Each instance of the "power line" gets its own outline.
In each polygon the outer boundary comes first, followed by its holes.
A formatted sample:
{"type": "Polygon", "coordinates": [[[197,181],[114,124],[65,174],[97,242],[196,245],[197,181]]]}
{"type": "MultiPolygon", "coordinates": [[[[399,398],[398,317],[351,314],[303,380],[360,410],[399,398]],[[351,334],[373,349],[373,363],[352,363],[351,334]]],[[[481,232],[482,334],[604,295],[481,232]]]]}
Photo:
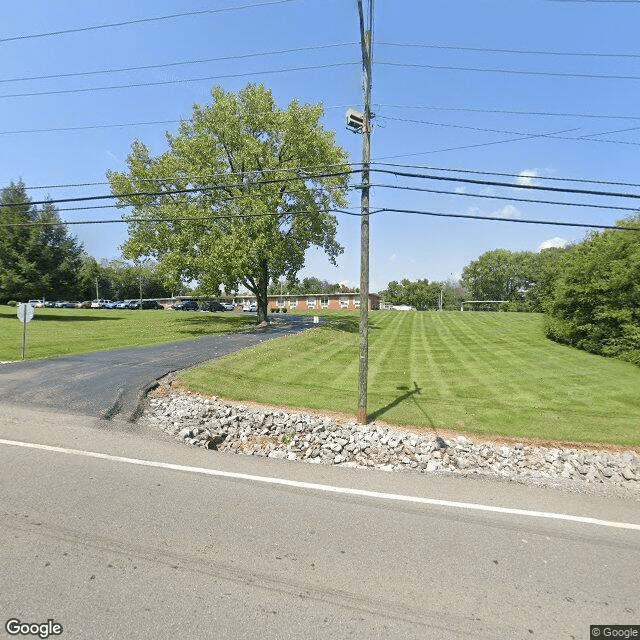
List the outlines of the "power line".
{"type": "Polygon", "coordinates": [[[579,118],[594,119],[607,119],[630,120],[640,121],[640,115],[636,116],[605,114],[592,114],[569,112],[529,111],[519,110],[510,110],[490,108],[452,107],[428,105],[405,105],[399,104],[377,103],[377,107],[445,111],[455,111],[477,113],[483,113],[499,115],[512,115],[579,118]]]}
{"type": "MultiPolygon", "coordinates": [[[[456,218],[524,224],[571,227],[640,232],[640,227],[609,225],[549,220],[541,220],[465,214],[436,212],[410,209],[386,208],[381,208],[371,212],[372,214],[385,213],[405,213],[419,215],[449,218],[456,218]]],[[[204,222],[208,220],[231,219],[238,219],[239,215],[215,215],[211,216],[168,218],[126,218],[103,220],[9,223],[1,223],[0,228],[17,227],[34,227],[126,223],[170,223],[186,221],[195,222],[204,222]]],[[[275,217],[289,215],[318,215],[317,211],[306,210],[275,213],[247,214],[242,214],[242,217],[275,217]]],[[[354,212],[342,209],[328,209],[320,213],[336,213],[358,217],[363,215],[359,212],[354,212]]]]}
{"type": "MultiPolygon", "coordinates": [[[[486,175],[506,177],[521,178],[526,177],[521,174],[508,173],[502,172],[492,172],[477,170],[453,168],[436,167],[424,165],[417,165],[397,164],[376,162],[374,164],[403,168],[422,169],[433,171],[445,171],[455,173],[468,173],[480,175],[486,175]]],[[[578,178],[539,176],[528,176],[537,180],[584,183],[613,185],[620,186],[640,187],[640,183],[633,183],[613,181],[608,181],[578,178]]]]}
{"type": "Polygon", "coordinates": [[[122,223],[171,223],[188,221],[199,222],[214,220],[291,216],[314,215],[328,213],[337,213],[352,216],[360,217],[360,213],[347,210],[330,208],[321,211],[307,210],[299,210],[253,214],[249,213],[178,217],[168,218],[138,218],[132,217],[115,219],[70,221],[44,221],[1,223],[0,228],[21,227],[48,227],[74,225],[109,224],[122,223]]]}
{"type": "Polygon", "coordinates": [[[129,123],[120,123],[96,125],[90,125],[70,127],[62,127],[37,129],[6,131],[0,131],[0,135],[9,135],[24,134],[41,133],[64,132],[68,132],[99,129],[132,127],[139,126],[170,124],[176,124],[182,121],[173,119],[175,120],[165,120],[141,122],[129,123]]]}
{"type": "Polygon", "coordinates": [[[591,195],[603,197],[614,197],[621,198],[640,199],[640,194],[636,194],[608,191],[609,192],[602,191],[537,185],[525,184],[516,184],[503,182],[444,176],[437,176],[429,174],[415,174],[411,173],[379,169],[374,169],[375,172],[394,175],[400,177],[407,177],[433,180],[458,182],[488,186],[495,186],[511,188],[535,190],[586,195],[591,195]]]}
{"type": "MultiPolygon", "coordinates": [[[[281,180],[287,180],[296,178],[309,179],[317,177],[327,177],[319,174],[311,174],[308,172],[317,170],[326,171],[338,167],[345,167],[347,163],[334,163],[330,164],[314,165],[299,167],[281,167],[270,169],[260,169],[261,174],[285,172],[285,171],[297,173],[290,178],[284,178],[281,180]]],[[[192,182],[194,180],[217,178],[227,178],[235,176],[251,176],[255,175],[256,171],[248,171],[226,172],[192,175],[183,175],[168,177],[141,178],[137,179],[140,182],[149,182],[153,183],[177,180],[192,182]]],[[[97,182],[73,183],[62,184],[29,186],[25,186],[25,190],[39,190],[78,187],[109,185],[110,181],[101,181],[97,182]]]]}
{"type": "Polygon", "coordinates": [[[296,67],[230,74],[225,74],[213,76],[204,76],[193,78],[185,78],[181,79],[111,85],[73,89],[40,91],[0,95],[0,99],[24,97],[34,97],[50,95],[58,95],[84,93],[98,91],[169,85],[234,78],[238,78],[259,75],[263,75],[287,73],[298,71],[315,70],[357,65],[360,63],[354,62],[344,62],[340,63],[329,63],[321,65],[315,65],[296,67]]]}
{"type": "Polygon", "coordinates": [[[633,212],[637,212],[639,207],[629,207],[610,205],[589,204],[585,203],[567,202],[533,199],[491,195],[432,189],[402,185],[378,184],[371,184],[371,187],[394,189],[449,195],[488,199],[520,202],[532,204],[548,204],[558,206],[567,206],[611,210],[617,210],[633,212]]]}
{"type": "Polygon", "coordinates": [[[548,50],[539,50],[496,48],[453,45],[409,43],[387,42],[376,42],[380,46],[433,49],[461,51],[519,54],[570,57],[591,57],[640,58],[640,54],[630,53],[585,52],[552,51],[548,50]]]}
{"type": "Polygon", "coordinates": [[[76,77],[111,74],[125,72],[166,68],[174,67],[244,59],[301,52],[302,51],[308,51],[321,50],[352,45],[358,43],[350,42],[323,45],[311,46],[280,50],[238,55],[195,60],[178,61],[174,62],[148,65],[86,71],[82,72],[74,72],[37,76],[0,79],[0,84],[4,83],[76,77]]]}
{"type": "MultiPolygon", "coordinates": [[[[168,124],[179,124],[184,120],[178,119],[172,119],[170,120],[144,121],[140,122],[118,123],[112,123],[89,125],[84,125],[72,127],[58,127],[35,129],[7,131],[0,131],[0,135],[10,135],[23,134],[44,133],[67,132],[90,130],[113,128],[118,128],[159,125],[168,124]]],[[[348,108],[349,105],[322,105],[323,110],[348,108]]],[[[253,112],[252,115],[261,115],[272,112],[253,112]]],[[[97,184],[107,184],[105,183],[94,183],[97,184]]]]}
{"type": "Polygon", "coordinates": [[[499,68],[471,67],[467,67],[448,65],[433,65],[429,64],[384,62],[376,62],[376,64],[386,66],[409,68],[420,68],[438,70],[467,71],[473,72],[494,73],[555,77],[572,78],[604,79],[611,80],[640,80],[640,76],[613,75],[585,73],[570,73],[546,71],[536,71],[499,68]]]}
{"type": "Polygon", "coordinates": [[[249,9],[257,8],[265,6],[289,3],[296,0],[270,0],[265,2],[254,4],[240,5],[216,9],[210,9],[187,12],[177,13],[161,16],[152,17],[81,27],[26,35],[14,36],[0,39],[0,43],[62,35],[126,26],[130,25],[139,24],[169,20],[182,17],[221,13],[249,9]]]}
{"type": "MultiPolygon", "coordinates": [[[[636,183],[617,181],[610,181],[570,177],[556,177],[540,175],[527,176],[520,173],[513,173],[444,167],[416,164],[401,164],[377,161],[370,163],[374,165],[407,169],[419,169],[431,171],[506,177],[521,179],[527,177],[531,179],[547,181],[623,186],[640,188],[640,183],[636,183]]],[[[275,173],[285,171],[306,173],[312,171],[326,171],[338,167],[344,167],[339,163],[287,168],[283,167],[272,169],[264,169],[261,173],[275,173]]],[[[39,190],[109,185],[108,181],[73,183],[31,186],[25,186],[25,190],[39,190]]],[[[224,177],[248,175],[252,172],[229,172],[180,176],[181,180],[189,181],[224,177]]],[[[140,182],[156,182],[169,181],[177,177],[164,177],[140,179],[140,182]]],[[[357,165],[361,163],[354,162],[350,164],[357,165]]]]}
{"type": "Polygon", "coordinates": [[[493,216],[483,216],[468,214],[443,213],[419,210],[390,208],[383,208],[375,211],[375,213],[391,212],[392,213],[406,213],[419,215],[449,218],[457,218],[516,223],[537,225],[558,226],[587,228],[600,229],[610,229],[615,230],[640,232],[640,227],[636,227],[579,223],[560,221],[513,218],[493,216]]]}
{"type": "MultiPolygon", "coordinates": [[[[625,141],[605,139],[595,140],[590,139],[591,136],[605,135],[610,133],[614,133],[638,130],[640,127],[633,127],[610,132],[595,133],[584,136],[573,137],[569,136],[561,136],[557,134],[530,134],[526,132],[521,132],[508,130],[496,129],[451,123],[443,123],[390,116],[382,115],[378,115],[379,118],[388,120],[433,126],[447,127],[486,132],[500,133],[514,135],[533,135],[537,137],[544,137],[553,139],[575,141],[596,142],[640,146],[640,143],[625,141]]],[[[567,132],[580,130],[578,128],[564,130],[567,132]]]]}
{"type": "MultiPolygon", "coordinates": [[[[18,205],[19,206],[33,206],[62,203],[79,202],[135,197],[156,197],[170,195],[182,195],[200,192],[207,192],[231,188],[246,187],[247,183],[239,183],[215,185],[207,187],[198,187],[150,192],[143,192],[139,191],[128,193],[99,195],[95,196],[85,196],[70,198],[49,199],[45,200],[35,201],[18,205]]],[[[302,180],[350,175],[358,172],[358,170],[345,171],[308,176],[300,176],[298,175],[287,178],[263,180],[252,185],[253,186],[262,186],[270,184],[279,184],[297,179],[302,180]]],[[[16,206],[14,203],[0,203],[0,208],[8,208],[16,206]]]]}
{"type": "MultiPolygon", "coordinates": [[[[525,189],[603,197],[610,197],[640,199],[640,194],[549,186],[526,184],[518,184],[493,180],[482,180],[467,178],[407,172],[373,167],[371,171],[395,176],[431,180],[521,189],[525,189]]],[[[245,187],[247,183],[240,183],[225,184],[159,191],[136,191],[128,193],[41,200],[28,202],[29,206],[133,197],[156,197],[213,191],[231,188],[245,187]]],[[[541,180],[551,180],[640,187],[635,183],[623,183],[564,178],[549,178],[541,176],[526,176],[515,174],[431,167],[419,167],[431,170],[504,176],[520,178],[529,177],[541,180]]],[[[294,180],[303,180],[351,175],[361,172],[363,169],[350,169],[344,171],[305,175],[305,172],[299,169],[287,169],[297,173],[290,177],[269,179],[256,182],[254,186],[285,183],[294,180]]],[[[225,177],[239,175],[245,175],[249,172],[234,174],[214,174],[198,177],[225,177]]],[[[68,186],[90,186],[91,182],[77,185],[52,185],[48,188],[68,186]]],[[[373,164],[388,166],[408,166],[374,162],[373,164]]],[[[0,208],[9,208],[13,204],[0,204],[0,208]]],[[[182,176],[184,180],[196,179],[194,177],[182,176]]],[[[150,181],[162,180],[161,177],[150,181]]]]}

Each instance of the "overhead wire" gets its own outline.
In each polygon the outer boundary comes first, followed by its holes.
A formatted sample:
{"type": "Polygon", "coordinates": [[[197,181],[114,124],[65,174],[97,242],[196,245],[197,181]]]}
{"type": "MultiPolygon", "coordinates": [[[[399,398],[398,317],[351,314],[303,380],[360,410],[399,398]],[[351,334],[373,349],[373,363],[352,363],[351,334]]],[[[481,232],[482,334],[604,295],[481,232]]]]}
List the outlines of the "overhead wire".
{"type": "MultiPolygon", "coordinates": [[[[592,140],[590,136],[596,136],[622,132],[633,131],[640,129],[640,127],[634,127],[608,132],[600,132],[577,137],[567,136],[562,136],[557,133],[546,134],[544,133],[533,134],[509,130],[497,129],[452,123],[444,123],[383,115],[377,114],[377,117],[383,120],[387,120],[411,123],[412,124],[422,124],[432,126],[447,127],[484,132],[500,133],[514,135],[531,135],[553,139],[574,141],[622,144],[640,146],[640,142],[613,140],[608,139],[592,140]]],[[[566,129],[564,132],[576,131],[580,128],[566,129]]]]}
{"type": "Polygon", "coordinates": [[[455,107],[447,106],[421,105],[392,104],[391,103],[376,103],[377,107],[397,108],[405,110],[412,109],[443,111],[455,111],[475,113],[482,113],[500,115],[512,115],[579,118],[592,119],[606,119],[629,120],[640,121],[640,116],[626,115],[602,114],[571,112],[528,111],[524,110],[511,110],[492,108],[455,107]]]}
{"type": "Polygon", "coordinates": [[[609,58],[613,57],[620,58],[640,58],[640,54],[624,52],[578,52],[546,50],[498,48],[456,45],[450,45],[426,43],[377,42],[377,46],[384,46],[406,48],[418,48],[475,52],[492,53],[500,53],[551,56],[570,57],[600,57],[609,58]]]}
{"type": "Polygon", "coordinates": [[[45,32],[0,38],[0,44],[7,42],[56,36],[91,31],[113,28],[137,24],[140,24],[170,20],[182,17],[188,17],[201,15],[222,13],[247,9],[259,8],[265,6],[284,4],[293,2],[296,0],[268,0],[264,2],[226,7],[214,9],[205,9],[159,16],[127,20],[109,23],[45,32]]]}
{"type": "Polygon", "coordinates": [[[26,92],[9,94],[0,94],[0,99],[47,96],[48,95],[63,95],[85,93],[97,91],[103,91],[178,84],[235,78],[239,78],[260,75],[266,75],[288,73],[292,72],[324,69],[359,65],[359,62],[338,62],[313,65],[238,73],[223,74],[210,76],[203,76],[192,78],[184,78],[169,80],[163,80],[91,87],[26,92]]]}
{"type": "MultiPolygon", "coordinates": [[[[519,178],[523,178],[522,173],[491,172],[480,170],[445,167],[437,167],[426,165],[414,165],[377,162],[371,163],[402,168],[423,169],[431,171],[437,171],[457,173],[468,173],[480,175],[486,175],[519,178]]],[[[557,177],[536,175],[533,177],[538,180],[599,184],[636,187],[640,187],[640,183],[635,183],[616,181],[609,181],[569,177],[557,177]]]]}
{"type": "Polygon", "coordinates": [[[354,42],[347,42],[303,47],[245,54],[193,60],[178,61],[172,62],[138,66],[122,67],[121,68],[62,73],[37,76],[30,76],[0,79],[0,84],[12,82],[21,82],[39,80],[56,79],[111,74],[135,71],[159,69],[217,62],[256,58],[262,58],[266,56],[321,50],[358,44],[354,42]]]}
{"type": "Polygon", "coordinates": [[[541,220],[505,217],[455,213],[442,213],[422,210],[391,208],[376,209],[375,213],[389,212],[414,214],[419,215],[449,218],[456,218],[506,222],[535,225],[558,226],[584,228],[620,230],[625,231],[640,232],[640,227],[583,223],[561,221],[541,220]]]}
{"type": "Polygon", "coordinates": [[[439,70],[511,74],[519,75],[570,78],[604,79],[611,80],[640,80],[640,76],[586,73],[571,73],[547,71],[521,70],[501,68],[471,67],[448,65],[437,65],[422,63],[403,63],[383,61],[378,61],[376,65],[417,69],[416,68],[439,70]]]}
{"type": "Polygon", "coordinates": [[[397,189],[411,191],[478,198],[536,204],[547,204],[557,206],[565,206],[611,210],[617,210],[633,212],[637,212],[639,207],[629,207],[614,205],[595,204],[571,202],[566,202],[514,197],[472,193],[431,189],[420,187],[412,187],[403,185],[377,184],[371,183],[371,187],[380,188],[397,189]]]}

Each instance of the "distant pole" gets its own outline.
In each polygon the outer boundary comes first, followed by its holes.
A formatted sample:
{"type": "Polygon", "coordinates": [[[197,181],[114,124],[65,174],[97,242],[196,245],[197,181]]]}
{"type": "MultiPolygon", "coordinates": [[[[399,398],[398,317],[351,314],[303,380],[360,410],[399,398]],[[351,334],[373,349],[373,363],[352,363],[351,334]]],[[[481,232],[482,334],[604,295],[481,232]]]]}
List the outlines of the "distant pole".
{"type": "Polygon", "coordinates": [[[369,185],[371,114],[372,29],[373,23],[373,0],[368,0],[368,23],[366,28],[362,0],[358,0],[363,70],[364,108],[364,116],[362,130],[362,168],[361,191],[361,259],[360,282],[360,337],[359,360],[359,394],[358,423],[367,424],[368,335],[369,281],[369,185]]]}

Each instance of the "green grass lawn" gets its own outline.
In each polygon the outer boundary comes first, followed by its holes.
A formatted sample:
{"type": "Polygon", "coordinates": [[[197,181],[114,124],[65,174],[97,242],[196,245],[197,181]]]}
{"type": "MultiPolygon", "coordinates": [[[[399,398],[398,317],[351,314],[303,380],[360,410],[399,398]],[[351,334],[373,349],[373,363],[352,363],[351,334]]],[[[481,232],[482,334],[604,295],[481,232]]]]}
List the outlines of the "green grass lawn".
{"type": "MultiPolygon", "coordinates": [[[[453,429],[473,433],[554,440],[640,446],[640,368],[627,363],[588,354],[547,340],[542,333],[542,315],[468,312],[377,312],[370,313],[368,408],[369,417],[400,425],[453,429]]],[[[232,399],[333,411],[356,415],[358,402],[358,315],[353,313],[325,314],[326,325],[297,336],[272,341],[180,374],[180,381],[193,390],[232,399]]]]}
{"type": "MultiPolygon", "coordinates": [[[[201,313],[176,311],[79,309],[51,309],[37,308],[33,319],[27,326],[27,359],[34,359],[112,349],[121,347],[138,346],[185,340],[223,332],[242,330],[255,323],[255,318],[229,313],[201,313]]],[[[0,306],[0,361],[17,360],[21,359],[22,326],[13,307],[0,306]]]]}

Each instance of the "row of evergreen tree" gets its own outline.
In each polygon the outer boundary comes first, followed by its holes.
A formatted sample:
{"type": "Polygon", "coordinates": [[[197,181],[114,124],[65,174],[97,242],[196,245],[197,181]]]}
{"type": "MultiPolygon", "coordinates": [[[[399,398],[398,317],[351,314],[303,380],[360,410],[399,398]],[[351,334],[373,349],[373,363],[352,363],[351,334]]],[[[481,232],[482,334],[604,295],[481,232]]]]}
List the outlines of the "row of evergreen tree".
{"type": "Polygon", "coordinates": [[[91,300],[97,298],[121,299],[138,298],[141,284],[144,298],[162,297],[180,292],[180,282],[173,287],[162,278],[154,264],[136,265],[119,260],[98,262],[84,250],[83,246],[61,221],[58,210],[51,202],[38,206],[31,203],[24,182],[20,181],[0,190],[0,295],[0,304],[31,299],[60,300],[91,300]]]}

